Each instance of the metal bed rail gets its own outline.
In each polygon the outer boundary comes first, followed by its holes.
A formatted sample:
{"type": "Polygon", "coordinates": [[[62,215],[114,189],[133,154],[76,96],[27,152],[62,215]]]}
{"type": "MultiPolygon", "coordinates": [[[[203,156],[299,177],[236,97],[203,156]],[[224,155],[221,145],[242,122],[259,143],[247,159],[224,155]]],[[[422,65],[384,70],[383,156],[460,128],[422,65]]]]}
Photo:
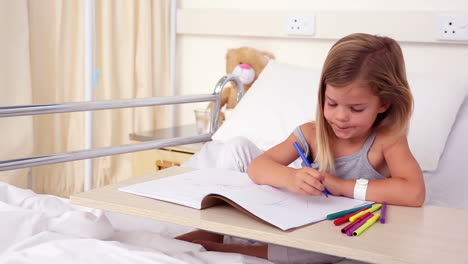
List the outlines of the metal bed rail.
{"type": "Polygon", "coordinates": [[[4,171],[72,161],[126,153],[185,144],[196,143],[210,141],[212,134],[218,129],[218,123],[222,91],[226,84],[231,81],[235,82],[237,86],[237,101],[241,99],[244,93],[244,88],[242,83],[237,76],[229,74],[222,77],[216,84],[213,94],[201,95],[172,96],[115,100],[81,102],[37,105],[29,105],[0,107],[0,117],[8,117],[73,112],[123,108],[165,105],[191,103],[214,101],[210,122],[210,131],[206,134],[184,137],[156,140],[146,142],[90,149],[39,156],[10,160],[0,161],[0,171],[4,171]]]}

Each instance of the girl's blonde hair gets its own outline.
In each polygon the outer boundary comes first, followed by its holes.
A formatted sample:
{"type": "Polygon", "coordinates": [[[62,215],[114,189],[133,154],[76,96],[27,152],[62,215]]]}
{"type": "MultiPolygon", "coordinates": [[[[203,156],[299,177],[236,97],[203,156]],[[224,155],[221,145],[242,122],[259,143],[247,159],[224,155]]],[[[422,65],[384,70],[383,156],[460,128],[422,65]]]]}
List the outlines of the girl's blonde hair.
{"type": "Polygon", "coordinates": [[[318,149],[315,161],[319,163],[320,171],[335,171],[334,157],[331,149],[333,142],[334,132],[325,119],[323,111],[324,107],[326,84],[336,87],[344,87],[355,81],[359,81],[371,88],[381,101],[390,105],[386,112],[378,115],[373,125],[373,127],[396,136],[406,134],[413,105],[413,100],[407,80],[404,60],[401,48],[397,42],[391,38],[359,33],[346,36],[336,42],[330,50],[323,66],[319,89],[316,122],[316,136],[318,149]]]}

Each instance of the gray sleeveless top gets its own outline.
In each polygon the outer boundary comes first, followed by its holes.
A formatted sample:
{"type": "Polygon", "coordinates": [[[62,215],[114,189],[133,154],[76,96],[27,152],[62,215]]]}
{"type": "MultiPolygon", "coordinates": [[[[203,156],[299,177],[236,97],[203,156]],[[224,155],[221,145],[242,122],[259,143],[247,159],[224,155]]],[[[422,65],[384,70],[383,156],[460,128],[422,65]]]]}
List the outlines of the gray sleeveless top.
{"type": "MultiPolygon", "coordinates": [[[[374,169],[370,163],[367,156],[369,150],[373,143],[376,136],[376,132],[374,130],[366,140],[362,148],[357,152],[353,154],[335,159],[335,176],[344,179],[353,179],[364,178],[370,180],[378,179],[382,179],[386,178],[374,169]]],[[[294,134],[297,138],[309,161],[313,160],[309,147],[301,130],[300,127],[295,127],[294,134]]],[[[318,163],[312,163],[312,168],[318,168],[318,163]]],[[[302,161],[303,168],[305,165],[302,161]]]]}

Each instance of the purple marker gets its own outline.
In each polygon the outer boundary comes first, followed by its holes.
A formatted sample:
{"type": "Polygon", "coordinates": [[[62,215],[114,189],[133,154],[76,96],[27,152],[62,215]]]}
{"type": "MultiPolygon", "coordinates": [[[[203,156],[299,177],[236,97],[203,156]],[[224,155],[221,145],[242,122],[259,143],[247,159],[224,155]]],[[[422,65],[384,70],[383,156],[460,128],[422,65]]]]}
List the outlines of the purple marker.
{"type": "Polygon", "coordinates": [[[387,204],[388,203],[384,202],[383,201],[381,209],[381,214],[380,221],[383,225],[385,223],[386,211],[387,204]]]}
{"type": "Polygon", "coordinates": [[[352,226],[353,227],[348,230],[347,230],[346,234],[349,236],[353,236],[353,232],[361,226],[368,220],[374,216],[375,215],[371,213],[371,214],[366,217],[360,221],[356,224],[352,226]]]}

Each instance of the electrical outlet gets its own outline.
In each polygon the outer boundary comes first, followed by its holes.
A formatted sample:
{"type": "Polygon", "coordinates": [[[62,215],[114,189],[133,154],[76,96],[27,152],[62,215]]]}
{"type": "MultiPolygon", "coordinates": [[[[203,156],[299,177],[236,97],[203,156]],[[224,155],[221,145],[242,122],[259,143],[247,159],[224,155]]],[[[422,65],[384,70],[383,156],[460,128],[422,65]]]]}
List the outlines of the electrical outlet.
{"type": "Polygon", "coordinates": [[[468,15],[439,15],[437,22],[437,40],[451,40],[468,41],[468,15]]]}
{"type": "Polygon", "coordinates": [[[315,33],[315,15],[313,14],[295,13],[294,14],[290,14],[287,16],[286,27],[286,31],[288,35],[314,35],[315,33]]]}

